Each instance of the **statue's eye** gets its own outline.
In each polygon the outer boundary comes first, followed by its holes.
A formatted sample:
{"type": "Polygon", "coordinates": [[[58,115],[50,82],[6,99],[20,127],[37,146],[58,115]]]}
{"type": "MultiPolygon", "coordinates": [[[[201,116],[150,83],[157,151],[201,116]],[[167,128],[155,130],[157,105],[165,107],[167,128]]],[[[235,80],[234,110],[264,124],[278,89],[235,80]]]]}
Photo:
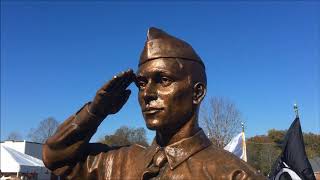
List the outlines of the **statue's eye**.
{"type": "Polygon", "coordinates": [[[169,78],[164,76],[160,78],[160,82],[162,86],[169,86],[172,82],[173,81],[169,78]]]}
{"type": "Polygon", "coordinates": [[[148,81],[145,77],[141,76],[137,76],[135,80],[135,83],[138,88],[141,89],[145,88],[148,82],[148,81]]]}
{"type": "Polygon", "coordinates": [[[138,88],[144,88],[146,86],[147,82],[145,81],[140,80],[140,81],[137,82],[138,88]]]}

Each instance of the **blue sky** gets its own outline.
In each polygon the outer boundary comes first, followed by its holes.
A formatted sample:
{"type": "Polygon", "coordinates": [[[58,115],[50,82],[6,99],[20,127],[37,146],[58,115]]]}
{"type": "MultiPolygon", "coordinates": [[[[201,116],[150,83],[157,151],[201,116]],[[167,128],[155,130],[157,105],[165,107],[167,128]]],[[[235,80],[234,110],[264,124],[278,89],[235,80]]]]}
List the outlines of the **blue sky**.
{"type": "MultiPolygon", "coordinates": [[[[319,94],[320,60],[320,4],[316,2],[259,2],[225,2],[196,2],[154,3],[141,2],[137,3],[121,2],[102,3],[98,1],[89,3],[76,1],[50,3],[46,2],[35,2],[6,1],[1,3],[1,141],[11,132],[16,130],[26,137],[30,128],[36,127],[41,120],[51,116],[62,121],[75,112],[85,103],[92,99],[97,89],[115,74],[129,68],[136,70],[140,53],[144,44],[148,27],[153,26],[161,28],[169,33],[185,40],[193,46],[205,62],[208,79],[208,93],[206,99],[215,96],[222,96],[234,101],[240,110],[246,122],[246,132],[248,137],[259,134],[265,134],[270,128],[287,129],[295,117],[292,106],[296,101],[300,109],[302,129],[307,132],[320,133],[320,98],[319,94]]],[[[137,89],[131,84],[132,94],[128,102],[118,114],[108,117],[99,128],[93,140],[113,132],[122,125],[134,127],[145,127],[137,99],[137,89]]],[[[148,130],[148,137],[150,141],[154,134],[148,130]]]]}

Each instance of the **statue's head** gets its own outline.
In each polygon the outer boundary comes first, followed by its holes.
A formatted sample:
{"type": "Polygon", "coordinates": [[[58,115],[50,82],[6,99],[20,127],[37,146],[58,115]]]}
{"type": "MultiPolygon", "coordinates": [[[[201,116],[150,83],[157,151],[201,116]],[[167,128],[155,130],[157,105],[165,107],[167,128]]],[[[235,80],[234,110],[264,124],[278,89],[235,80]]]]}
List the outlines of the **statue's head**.
{"type": "Polygon", "coordinates": [[[136,82],[139,89],[138,98],[147,127],[152,130],[161,130],[178,129],[191,119],[198,119],[193,117],[198,115],[198,111],[200,104],[206,93],[206,78],[205,67],[202,61],[190,45],[183,41],[168,34],[161,30],[154,28],[150,28],[148,32],[147,39],[142,53],[140,59],[136,82]]]}

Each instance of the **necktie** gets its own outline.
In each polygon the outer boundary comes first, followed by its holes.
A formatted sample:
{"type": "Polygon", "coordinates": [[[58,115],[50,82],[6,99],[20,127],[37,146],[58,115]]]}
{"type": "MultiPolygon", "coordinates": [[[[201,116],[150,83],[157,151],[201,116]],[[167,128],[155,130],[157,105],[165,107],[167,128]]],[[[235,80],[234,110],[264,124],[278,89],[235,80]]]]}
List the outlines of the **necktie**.
{"type": "Polygon", "coordinates": [[[166,156],[162,147],[154,156],[152,162],[152,163],[144,172],[142,176],[142,180],[149,180],[154,178],[159,175],[160,169],[166,164],[167,160],[166,156]]]}

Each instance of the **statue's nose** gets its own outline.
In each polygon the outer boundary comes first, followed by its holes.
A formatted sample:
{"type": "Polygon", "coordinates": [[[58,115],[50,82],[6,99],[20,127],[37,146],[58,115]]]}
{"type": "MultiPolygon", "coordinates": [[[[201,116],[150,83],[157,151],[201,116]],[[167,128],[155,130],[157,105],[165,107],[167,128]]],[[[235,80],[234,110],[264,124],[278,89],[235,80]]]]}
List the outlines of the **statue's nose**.
{"type": "Polygon", "coordinates": [[[144,90],[143,97],[144,100],[147,105],[150,101],[158,99],[157,98],[157,89],[155,84],[151,82],[149,82],[146,86],[144,90]]]}

